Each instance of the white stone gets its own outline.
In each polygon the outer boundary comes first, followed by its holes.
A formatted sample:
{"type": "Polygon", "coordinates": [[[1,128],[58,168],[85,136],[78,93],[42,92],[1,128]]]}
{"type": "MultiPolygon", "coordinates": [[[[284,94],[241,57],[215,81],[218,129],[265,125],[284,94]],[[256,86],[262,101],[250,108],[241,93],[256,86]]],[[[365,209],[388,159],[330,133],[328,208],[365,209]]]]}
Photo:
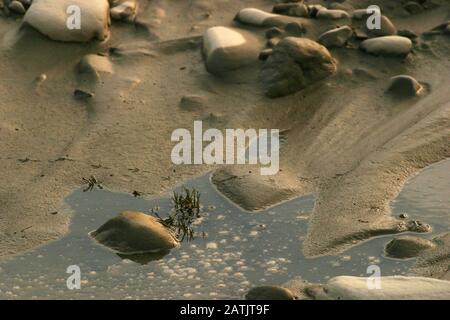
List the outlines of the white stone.
{"type": "Polygon", "coordinates": [[[243,23],[251,25],[259,26],[263,26],[266,19],[272,18],[279,17],[279,15],[266,12],[258,9],[252,8],[245,8],[240,11],[236,16],[237,20],[243,23]]]}
{"type": "Polygon", "coordinates": [[[109,4],[107,0],[57,0],[34,0],[24,17],[24,23],[33,27],[53,40],[71,42],[86,42],[94,39],[105,40],[109,34],[109,4]],[[74,14],[67,9],[72,6],[80,8],[80,28],[70,29],[67,27],[68,18],[74,14]]]}
{"type": "Polygon", "coordinates": [[[257,60],[259,52],[259,47],[254,39],[249,35],[245,35],[240,31],[233,29],[219,26],[210,28],[203,34],[203,52],[207,69],[212,73],[221,73],[235,70],[252,62],[257,60]]]}

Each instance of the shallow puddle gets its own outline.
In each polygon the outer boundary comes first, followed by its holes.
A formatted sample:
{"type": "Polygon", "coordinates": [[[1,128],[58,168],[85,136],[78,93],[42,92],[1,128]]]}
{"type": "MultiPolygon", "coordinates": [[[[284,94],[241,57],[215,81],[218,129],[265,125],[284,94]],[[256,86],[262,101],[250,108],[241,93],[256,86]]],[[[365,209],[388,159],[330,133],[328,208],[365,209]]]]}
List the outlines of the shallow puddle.
{"type": "MultiPolygon", "coordinates": [[[[110,218],[125,210],[137,210],[145,212],[159,206],[159,214],[164,217],[171,207],[170,198],[148,199],[136,198],[131,195],[95,189],[91,192],[76,191],[66,199],[67,205],[75,212],[68,236],[21,256],[15,257],[0,264],[0,298],[30,298],[145,299],[239,299],[253,286],[267,284],[281,284],[296,277],[315,282],[323,282],[331,277],[339,275],[367,276],[366,271],[369,265],[378,264],[383,276],[406,274],[415,260],[400,261],[383,257],[383,246],[392,236],[376,238],[354,247],[339,256],[333,256],[307,259],[302,255],[301,248],[303,238],[306,234],[309,215],[314,205],[313,195],[298,198],[261,212],[251,213],[241,210],[223,197],[212,185],[208,175],[187,183],[185,187],[194,187],[201,192],[201,202],[204,206],[202,216],[196,228],[199,233],[205,233],[205,237],[199,237],[164,256],[146,256],[136,260],[123,259],[110,250],[99,245],[88,236],[89,232],[97,228],[110,218]],[[69,290],[65,282],[69,276],[66,271],[70,265],[77,265],[81,271],[81,290],[69,290]]],[[[411,180],[393,204],[395,214],[406,212],[412,217],[433,224],[434,232],[423,236],[430,237],[439,232],[449,230],[450,224],[448,213],[450,206],[448,194],[450,177],[450,160],[428,168],[411,180]]]]}

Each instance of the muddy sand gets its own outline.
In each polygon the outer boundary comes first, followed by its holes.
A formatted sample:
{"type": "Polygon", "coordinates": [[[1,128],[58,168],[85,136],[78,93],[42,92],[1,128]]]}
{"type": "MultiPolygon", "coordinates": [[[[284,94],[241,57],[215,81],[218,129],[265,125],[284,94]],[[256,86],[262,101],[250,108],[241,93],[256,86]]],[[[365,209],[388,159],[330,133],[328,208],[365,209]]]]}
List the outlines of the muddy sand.
{"type": "MultiPolygon", "coordinates": [[[[307,257],[336,254],[375,236],[418,230],[415,222],[392,215],[389,203],[399,194],[407,180],[426,167],[450,157],[450,60],[450,2],[443,0],[412,1],[417,4],[391,0],[304,1],[307,11],[299,10],[272,14],[273,6],[282,1],[194,0],[186,1],[148,0],[130,1],[137,6],[109,12],[109,7],[116,7],[125,1],[88,5],[89,1],[76,0],[89,13],[78,35],[60,26],[61,12],[47,0],[34,0],[24,15],[17,1],[0,0],[0,132],[2,137],[0,144],[0,260],[15,256],[65,236],[71,221],[71,212],[64,209],[64,199],[84,183],[82,179],[94,176],[108,190],[154,196],[165,194],[180,184],[214,170],[212,181],[220,192],[243,209],[253,211],[265,209],[284,201],[312,193],[316,198],[306,238],[299,249],[307,257]],[[173,146],[170,135],[177,128],[191,129],[195,120],[201,120],[206,128],[279,128],[282,135],[279,172],[273,176],[261,176],[258,166],[174,165],[170,157],[173,146]],[[365,30],[356,10],[377,4],[386,17],[378,34],[365,30]],[[393,79],[407,74],[411,79],[393,79]],[[208,28],[225,27],[208,33],[208,28]],[[313,8],[316,3],[329,9],[313,8]],[[229,44],[234,50],[221,50],[229,44]]],[[[418,274],[449,280],[449,245],[425,253],[418,274]],[[433,257],[439,258],[439,273],[434,271],[433,257]]]]}

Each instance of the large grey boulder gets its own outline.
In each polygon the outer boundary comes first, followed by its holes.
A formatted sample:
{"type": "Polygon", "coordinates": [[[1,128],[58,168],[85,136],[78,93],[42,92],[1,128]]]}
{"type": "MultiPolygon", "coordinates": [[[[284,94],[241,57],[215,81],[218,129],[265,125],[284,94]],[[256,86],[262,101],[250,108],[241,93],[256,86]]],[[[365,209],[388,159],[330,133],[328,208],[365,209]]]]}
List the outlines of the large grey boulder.
{"type": "Polygon", "coordinates": [[[257,61],[260,49],[258,43],[253,37],[253,36],[240,30],[219,26],[207,29],[203,36],[203,54],[207,70],[214,74],[219,74],[235,70],[257,61]]]}
{"type": "Polygon", "coordinates": [[[410,76],[406,75],[399,75],[391,78],[390,81],[389,86],[387,91],[392,94],[398,97],[413,97],[421,94],[423,90],[423,86],[414,78],[410,76]]]}
{"type": "Polygon", "coordinates": [[[334,73],[337,69],[337,62],[333,58],[327,48],[316,42],[307,38],[287,37],[279,42],[274,48],[272,53],[263,66],[261,73],[261,79],[267,96],[274,98],[284,96],[296,92],[317,81],[327,77],[334,73]]]}
{"type": "Polygon", "coordinates": [[[350,26],[343,26],[329,30],[325,32],[321,35],[319,37],[318,42],[328,48],[333,47],[340,47],[344,46],[353,34],[353,31],[350,26]]]}

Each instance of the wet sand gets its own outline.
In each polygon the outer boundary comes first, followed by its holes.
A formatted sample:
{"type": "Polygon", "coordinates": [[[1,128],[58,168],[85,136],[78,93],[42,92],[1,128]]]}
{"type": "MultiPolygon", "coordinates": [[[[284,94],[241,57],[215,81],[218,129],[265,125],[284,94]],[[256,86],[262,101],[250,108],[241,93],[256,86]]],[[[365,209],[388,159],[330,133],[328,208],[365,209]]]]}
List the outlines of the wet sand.
{"type": "MultiPolygon", "coordinates": [[[[393,215],[389,204],[398,194],[407,180],[420,170],[450,156],[450,129],[449,62],[450,44],[448,35],[425,36],[421,34],[450,19],[447,1],[437,1],[439,6],[417,14],[406,14],[397,1],[344,1],[349,11],[377,3],[398,29],[410,29],[420,35],[411,54],[406,58],[376,56],[365,53],[352,46],[329,49],[339,65],[336,74],[285,97],[274,99],[266,98],[258,76],[262,62],[258,61],[239,71],[220,78],[206,71],[201,51],[201,36],[207,28],[218,25],[238,27],[254,34],[260,46],[265,47],[265,29],[237,24],[232,19],[243,7],[253,7],[270,12],[274,2],[259,0],[242,2],[230,0],[173,2],[168,0],[140,1],[137,23],[112,22],[110,36],[105,42],[64,43],[51,40],[29,28],[19,29],[22,16],[0,17],[0,97],[0,131],[2,135],[0,162],[0,255],[3,259],[20,254],[68,234],[72,213],[64,205],[64,199],[82,185],[82,179],[93,175],[110,190],[130,193],[135,190],[154,197],[169,191],[177,185],[217,168],[209,166],[173,165],[170,159],[172,130],[179,128],[192,128],[194,120],[202,120],[211,128],[277,128],[284,131],[286,140],[281,149],[279,174],[269,179],[277,202],[314,192],[316,197],[305,240],[297,243],[305,257],[336,254],[375,236],[392,233],[401,221],[393,215]],[[424,84],[425,92],[422,96],[399,101],[385,94],[389,78],[400,74],[409,74],[424,84]],[[87,80],[77,72],[77,63],[88,53],[104,53],[113,68],[113,73],[101,72],[98,80],[87,80]],[[192,94],[202,96],[204,102],[201,107],[188,110],[180,108],[181,97],[192,94]],[[95,93],[90,100],[76,100],[73,95],[75,88],[95,93]],[[288,197],[278,190],[289,188],[288,197]],[[45,81],[36,80],[42,74],[46,74],[45,81]]],[[[260,181],[259,170],[233,167],[227,169],[246,183],[229,186],[230,194],[237,192],[257,207],[266,184],[260,181]]],[[[335,25],[345,25],[350,21],[295,18],[306,26],[306,37],[316,40],[320,34],[335,25]]],[[[260,207],[269,206],[277,203],[260,203],[260,207]]],[[[327,3],[321,0],[308,3],[327,3]]]]}

